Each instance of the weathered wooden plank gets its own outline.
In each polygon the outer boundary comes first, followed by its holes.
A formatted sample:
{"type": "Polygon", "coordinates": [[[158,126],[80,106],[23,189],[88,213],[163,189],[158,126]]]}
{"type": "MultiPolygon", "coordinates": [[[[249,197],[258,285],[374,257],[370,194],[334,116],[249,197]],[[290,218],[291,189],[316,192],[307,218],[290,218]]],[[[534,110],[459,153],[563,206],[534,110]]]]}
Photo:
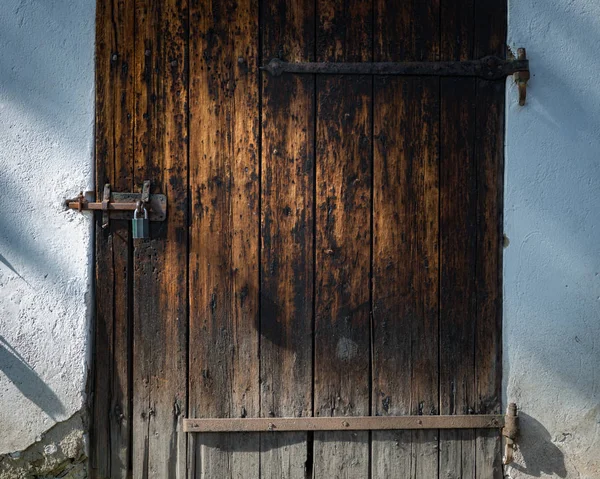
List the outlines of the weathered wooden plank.
{"type": "Polygon", "coordinates": [[[382,62],[440,61],[440,0],[422,0],[414,2],[397,2],[390,0],[374,0],[375,29],[374,34],[374,62],[382,62]]]}
{"type": "MultiPolygon", "coordinates": [[[[476,413],[501,412],[502,322],[502,241],[504,113],[505,98],[503,81],[487,82],[479,80],[477,84],[475,157],[477,164],[478,201],[477,224],[477,318],[475,336],[476,413]]],[[[475,55],[495,55],[506,57],[506,0],[489,0],[475,4],[475,55]]],[[[476,440],[476,473],[478,477],[502,478],[502,441],[498,431],[479,431],[476,440]]]]}
{"type": "MultiPolygon", "coordinates": [[[[374,181],[373,322],[373,410],[376,415],[438,414],[438,225],[439,203],[438,176],[439,80],[430,78],[418,79],[387,78],[375,80],[374,131],[375,150],[374,161],[374,181]]],[[[409,471],[405,477],[434,477],[437,473],[437,431],[373,433],[373,477],[384,477],[392,459],[397,469],[409,471]]]]}
{"type": "MultiPolygon", "coordinates": [[[[96,305],[95,358],[94,409],[92,427],[92,447],[90,475],[98,477],[126,477],[129,468],[131,439],[130,374],[129,352],[131,344],[129,291],[131,284],[129,230],[128,221],[113,221],[105,231],[101,226],[101,215],[97,215],[96,254],[96,305]]],[[[119,1],[110,4],[102,3],[97,9],[96,100],[96,160],[97,194],[101,196],[104,184],[109,182],[114,190],[127,191],[131,189],[133,181],[133,105],[134,99],[132,70],[134,42],[133,3],[119,1]]]]}
{"type": "MultiPolygon", "coordinates": [[[[259,195],[258,38],[258,2],[254,0],[203,1],[193,0],[190,13],[190,178],[191,203],[190,248],[190,356],[189,360],[190,416],[195,417],[256,417],[259,413],[258,309],[259,305],[259,195]]],[[[257,477],[259,473],[259,435],[200,435],[195,438],[195,477],[257,477]]]]}
{"type": "MultiPolygon", "coordinates": [[[[374,170],[373,333],[373,383],[372,406],[375,415],[439,414],[438,371],[438,300],[439,252],[438,243],[439,191],[438,187],[439,153],[439,80],[412,78],[376,78],[374,93],[374,170]]],[[[438,61],[440,52],[439,0],[416,2],[393,2],[377,0],[375,4],[375,34],[374,61],[438,61]]],[[[438,431],[397,431],[372,433],[372,477],[438,477],[438,431]]]]}
{"type": "Polygon", "coordinates": [[[113,250],[113,236],[101,229],[101,221],[96,221],[96,286],[95,290],[96,304],[96,311],[94,341],[94,389],[92,419],[90,427],[91,446],[90,451],[90,477],[101,479],[110,477],[111,469],[111,439],[110,432],[111,420],[110,409],[112,396],[113,358],[113,323],[114,310],[113,305],[113,279],[114,275],[112,262],[113,250]]]}
{"type": "MultiPolygon", "coordinates": [[[[372,155],[372,81],[371,77],[345,76],[322,76],[317,78],[316,179],[316,284],[314,408],[317,416],[369,415],[370,329],[370,282],[372,155]]],[[[316,61],[372,61],[372,2],[364,0],[349,1],[317,1],[317,28],[316,61]]],[[[368,432],[319,432],[314,434],[314,477],[347,478],[363,478],[368,476],[370,447],[368,432]]]]}
{"type": "MultiPolygon", "coordinates": [[[[261,233],[262,243],[261,266],[261,417],[303,417],[312,415],[312,346],[314,271],[314,112],[315,108],[314,77],[293,75],[278,79],[263,73],[262,80],[262,184],[261,233]]],[[[315,33],[314,0],[296,2],[282,0],[277,2],[264,1],[262,7],[263,59],[281,55],[288,61],[314,61],[314,43],[315,33]]],[[[262,434],[261,439],[261,478],[305,478],[308,447],[306,431],[280,434],[262,434]]]]}
{"type": "Polygon", "coordinates": [[[151,239],[134,241],[134,297],[133,386],[134,390],[133,443],[133,477],[184,477],[186,465],[186,436],[180,428],[187,406],[187,256],[187,181],[188,165],[187,142],[187,105],[186,48],[188,11],[186,2],[181,0],[138,0],[136,4],[135,77],[136,100],[135,123],[135,183],[140,184],[145,179],[152,180],[152,191],[166,194],[169,202],[168,221],[161,223],[151,223],[151,239]]]}
{"type": "MultiPolygon", "coordinates": [[[[365,415],[369,412],[369,309],[371,178],[371,78],[365,77],[349,80],[332,77],[317,78],[317,200],[315,358],[315,414],[321,416],[365,415]]],[[[315,433],[314,456],[315,477],[365,477],[368,471],[369,443],[368,433],[326,432],[315,433]]]]}
{"type": "MultiPolygon", "coordinates": [[[[474,351],[475,345],[476,301],[475,277],[476,269],[476,167],[473,155],[475,124],[475,105],[476,81],[467,79],[441,79],[440,247],[440,414],[460,414],[474,411],[475,401],[474,351]]],[[[441,0],[441,60],[465,60],[474,58],[474,0],[441,0]]],[[[475,431],[440,431],[440,477],[457,478],[475,477],[475,431]]]]}
{"type": "MultiPolygon", "coordinates": [[[[502,337],[502,244],[503,240],[502,221],[503,142],[504,126],[504,82],[478,83],[477,89],[476,136],[475,156],[477,164],[478,197],[477,228],[477,318],[475,334],[475,349],[476,413],[490,413],[501,412],[502,337]]],[[[476,461],[478,474],[482,477],[502,478],[501,453],[501,438],[499,434],[482,433],[477,436],[477,454],[476,461]]]]}
{"type": "MultiPolygon", "coordinates": [[[[476,166],[473,153],[475,124],[475,81],[460,79],[456,80],[442,80],[441,99],[440,236],[440,266],[441,270],[440,291],[440,414],[470,414],[475,410],[475,381],[474,360],[476,304],[475,284],[476,272],[476,209],[477,204],[476,179],[476,166]]],[[[473,431],[440,431],[440,473],[444,478],[474,477],[475,448],[473,431]]]]}
{"type": "MultiPolygon", "coordinates": [[[[91,447],[90,452],[90,477],[105,478],[110,476],[110,413],[113,343],[113,291],[112,236],[102,230],[100,221],[96,221],[96,285],[95,292],[96,310],[94,340],[94,356],[93,409],[90,430],[91,447]]],[[[112,50],[112,25],[107,21],[111,12],[106,4],[97,5],[96,16],[96,41],[95,88],[96,92],[95,107],[96,114],[95,127],[95,147],[97,184],[101,185],[101,179],[108,180],[110,173],[107,169],[113,164],[113,107],[111,91],[111,73],[110,62],[112,50]]],[[[95,194],[101,194],[101,186],[95,194]]]]}

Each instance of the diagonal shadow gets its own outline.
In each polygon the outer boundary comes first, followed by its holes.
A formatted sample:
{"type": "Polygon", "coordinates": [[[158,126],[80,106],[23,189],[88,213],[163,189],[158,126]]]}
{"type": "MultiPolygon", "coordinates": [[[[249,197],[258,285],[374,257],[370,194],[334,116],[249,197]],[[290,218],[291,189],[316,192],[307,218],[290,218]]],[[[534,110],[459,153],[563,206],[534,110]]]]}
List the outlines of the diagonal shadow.
{"type": "Polygon", "coordinates": [[[29,286],[31,287],[31,286],[27,281],[1,253],[0,255],[0,263],[4,264],[7,268],[17,276],[29,286]]]}
{"type": "Polygon", "coordinates": [[[65,412],[63,404],[54,392],[39,376],[16,350],[0,334],[0,369],[6,376],[19,390],[22,394],[35,404],[49,416],[57,422],[65,412]]]}

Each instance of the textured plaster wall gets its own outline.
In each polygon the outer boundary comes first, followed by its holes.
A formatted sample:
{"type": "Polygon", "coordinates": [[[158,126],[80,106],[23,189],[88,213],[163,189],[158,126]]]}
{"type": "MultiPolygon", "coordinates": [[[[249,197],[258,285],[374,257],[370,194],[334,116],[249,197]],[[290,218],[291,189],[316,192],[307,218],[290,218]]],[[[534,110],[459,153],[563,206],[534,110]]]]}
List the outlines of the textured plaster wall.
{"type": "MultiPolygon", "coordinates": [[[[43,442],[46,431],[64,421],[80,430],[84,427],[80,417],[70,422],[84,406],[88,364],[91,288],[91,218],[64,209],[63,202],[66,197],[77,195],[79,189],[93,187],[93,76],[95,0],[2,0],[0,10],[0,477],[21,477],[8,462],[19,459],[20,452],[38,440],[43,442]]],[[[44,444],[44,452],[50,456],[61,449],[57,444],[44,444]]]]}
{"type": "Polygon", "coordinates": [[[527,105],[521,109],[515,102],[516,92],[512,85],[507,92],[506,174],[505,181],[505,231],[510,241],[504,257],[504,374],[506,399],[517,402],[522,411],[522,434],[517,462],[508,472],[512,478],[538,477],[600,478],[600,2],[596,0],[509,0],[509,46],[525,46],[531,61],[532,77],[527,105]]]}

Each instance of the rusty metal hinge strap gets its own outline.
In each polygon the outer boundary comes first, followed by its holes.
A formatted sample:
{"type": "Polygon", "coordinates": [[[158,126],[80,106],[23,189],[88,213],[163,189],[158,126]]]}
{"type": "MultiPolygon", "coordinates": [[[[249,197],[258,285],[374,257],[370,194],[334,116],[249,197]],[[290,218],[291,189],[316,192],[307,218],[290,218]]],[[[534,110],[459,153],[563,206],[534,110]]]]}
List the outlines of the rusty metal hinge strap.
{"type": "Polygon", "coordinates": [[[453,77],[477,77],[490,80],[497,80],[519,72],[529,71],[529,62],[525,57],[514,60],[505,60],[495,56],[489,56],[478,60],[458,61],[424,62],[299,62],[291,63],[275,58],[261,68],[274,76],[279,76],[285,73],[304,74],[353,74],[386,75],[428,76],[453,77]]]}
{"type": "Polygon", "coordinates": [[[291,418],[223,418],[185,419],[183,423],[183,431],[188,432],[199,432],[203,433],[214,432],[262,432],[266,431],[279,432],[301,431],[376,430],[450,429],[502,429],[506,423],[503,415],[440,415],[438,416],[368,416],[346,417],[313,417],[291,418]]]}

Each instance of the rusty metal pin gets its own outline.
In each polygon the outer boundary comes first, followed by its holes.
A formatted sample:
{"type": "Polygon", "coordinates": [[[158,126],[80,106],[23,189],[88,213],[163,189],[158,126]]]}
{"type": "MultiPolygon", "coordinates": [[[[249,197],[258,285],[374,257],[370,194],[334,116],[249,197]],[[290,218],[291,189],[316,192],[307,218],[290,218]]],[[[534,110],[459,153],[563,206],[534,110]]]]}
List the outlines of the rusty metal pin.
{"type": "Polygon", "coordinates": [[[513,459],[514,443],[519,431],[519,424],[517,407],[515,403],[510,403],[507,408],[507,413],[505,419],[505,425],[502,430],[502,434],[505,439],[505,449],[502,462],[505,465],[512,463],[513,459]]]}

